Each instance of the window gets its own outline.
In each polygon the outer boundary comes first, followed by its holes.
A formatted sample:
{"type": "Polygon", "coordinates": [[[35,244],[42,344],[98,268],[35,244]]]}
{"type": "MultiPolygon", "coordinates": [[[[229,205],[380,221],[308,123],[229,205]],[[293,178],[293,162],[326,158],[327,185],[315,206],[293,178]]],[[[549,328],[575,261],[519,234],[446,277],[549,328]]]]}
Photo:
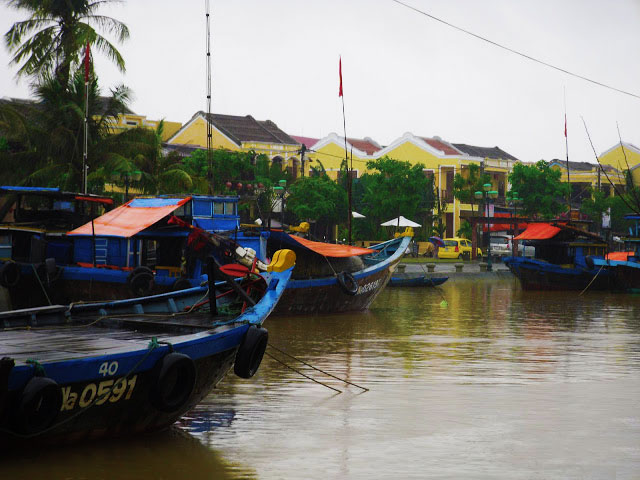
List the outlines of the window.
{"type": "Polygon", "coordinates": [[[214,202],[214,215],[223,215],[224,213],[224,202],[214,202]]]}
{"type": "Polygon", "coordinates": [[[236,205],[235,203],[229,202],[225,202],[224,205],[225,214],[228,215],[235,215],[236,213],[236,208],[235,210],[236,205]]]}

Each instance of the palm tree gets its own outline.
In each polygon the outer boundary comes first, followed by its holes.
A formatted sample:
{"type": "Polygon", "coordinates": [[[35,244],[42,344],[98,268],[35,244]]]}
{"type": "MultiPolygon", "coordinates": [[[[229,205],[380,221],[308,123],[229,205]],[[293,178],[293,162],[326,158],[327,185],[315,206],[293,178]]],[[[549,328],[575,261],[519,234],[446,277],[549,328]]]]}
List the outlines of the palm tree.
{"type": "Polygon", "coordinates": [[[82,62],[82,51],[89,42],[95,50],[105,53],[122,71],[126,70],[124,60],[119,52],[107,39],[96,32],[91,23],[115,36],[120,43],[129,37],[129,31],[126,25],[115,19],[96,14],[97,10],[104,5],[118,0],[5,0],[8,6],[31,13],[29,19],[15,23],[5,35],[5,42],[10,52],[14,54],[11,63],[17,65],[22,63],[18,71],[18,76],[34,76],[38,78],[53,74],[62,86],[68,85],[71,71],[82,62]]]}

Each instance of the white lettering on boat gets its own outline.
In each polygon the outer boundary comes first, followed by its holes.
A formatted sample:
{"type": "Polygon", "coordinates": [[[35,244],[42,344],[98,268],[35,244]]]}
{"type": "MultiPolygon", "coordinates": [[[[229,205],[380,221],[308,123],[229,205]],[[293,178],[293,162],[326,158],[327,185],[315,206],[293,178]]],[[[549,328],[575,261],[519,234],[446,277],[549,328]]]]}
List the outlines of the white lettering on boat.
{"type": "Polygon", "coordinates": [[[374,281],[360,286],[359,287],[357,293],[357,294],[361,294],[369,292],[376,289],[379,286],[381,279],[378,279],[374,281]]]}
{"type": "Polygon", "coordinates": [[[118,379],[111,379],[96,383],[87,383],[80,394],[72,391],[70,386],[62,388],[63,399],[61,411],[67,411],[72,410],[77,406],[81,408],[86,408],[95,403],[95,405],[101,405],[107,402],[115,403],[123,399],[128,401],[131,397],[137,381],[137,375],[135,375],[127,380],[124,376],[118,379]]]}
{"type": "Polygon", "coordinates": [[[98,373],[104,377],[109,376],[113,376],[117,373],[118,369],[118,364],[117,360],[112,362],[106,362],[102,363],[99,369],[98,373]]]}

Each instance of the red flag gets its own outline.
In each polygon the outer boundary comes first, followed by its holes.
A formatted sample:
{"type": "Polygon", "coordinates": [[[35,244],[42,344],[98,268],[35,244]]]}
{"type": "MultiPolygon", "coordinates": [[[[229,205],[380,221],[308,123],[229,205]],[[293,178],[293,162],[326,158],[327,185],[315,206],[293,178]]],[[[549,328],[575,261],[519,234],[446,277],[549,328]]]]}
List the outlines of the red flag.
{"type": "Polygon", "coordinates": [[[341,62],[341,58],[340,56],[339,65],[339,82],[340,80],[339,89],[339,97],[342,97],[343,95],[342,73],[341,62]]]}
{"type": "Polygon", "coordinates": [[[84,61],[85,67],[85,83],[88,83],[89,79],[90,65],[90,45],[88,41],[87,43],[85,53],[85,57],[84,61]]]}
{"type": "Polygon", "coordinates": [[[566,139],[567,136],[567,124],[566,113],[565,116],[565,122],[564,135],[566,139]]]}

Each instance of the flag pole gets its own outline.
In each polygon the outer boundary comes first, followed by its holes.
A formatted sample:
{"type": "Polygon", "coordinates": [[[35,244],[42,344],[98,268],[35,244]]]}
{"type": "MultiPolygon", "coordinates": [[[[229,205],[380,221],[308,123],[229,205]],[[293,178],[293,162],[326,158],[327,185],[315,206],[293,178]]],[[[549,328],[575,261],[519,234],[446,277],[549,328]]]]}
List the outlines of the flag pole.
{"type": "Polygon", "coordinates": [[[566,108],[566,88],[564,91],[564,113],[565,127],[564,131],[565,141],[566,161],[567,169],[567,180],[569,193],[568,194],[568,220],[571,221],[571,214],[572,210],[571,205],[572,187],[570,181],[570,169],[568,151],[567,121],[566,108]]]}
{"type": "Polygon", "coordinates": [[[348,205],[348,244],[351,245],[352,241],[352,227],[351,223],[352,217],[351,170],[349,166],[349,162],[347,145],[346,122],[344,99],[342,77],[341,56],[339,62],[339,78],[340,82],[339,87],[339,97],[341,97],[342,103],[344,138],[345,160],[345,164],[347,171],[347,183],[348,205]]]}

